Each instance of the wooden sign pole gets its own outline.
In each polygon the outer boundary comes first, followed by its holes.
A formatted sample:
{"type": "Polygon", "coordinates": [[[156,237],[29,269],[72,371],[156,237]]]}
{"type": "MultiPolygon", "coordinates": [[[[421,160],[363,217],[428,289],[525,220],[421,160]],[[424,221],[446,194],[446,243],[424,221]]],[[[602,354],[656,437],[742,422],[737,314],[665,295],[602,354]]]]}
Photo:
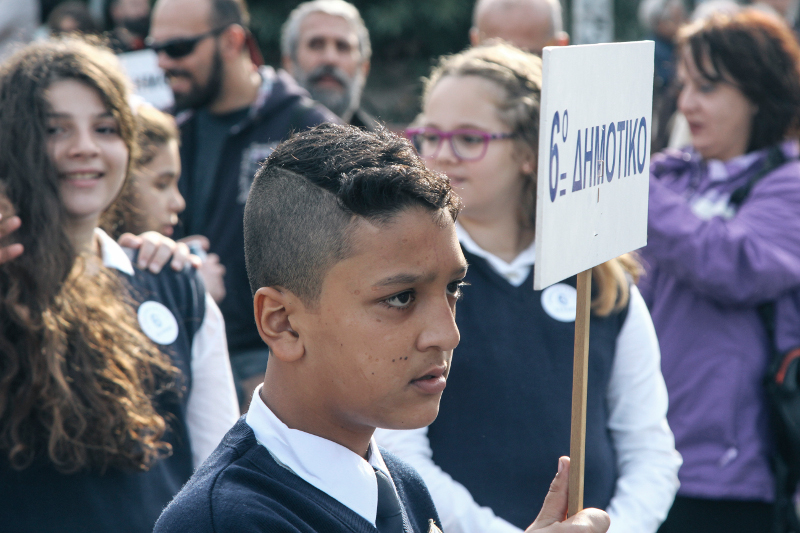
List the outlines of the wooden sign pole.
{"type": "Polygon", "coordinates": [[[568,516],[572,516],[583,509],[586,414],[588,374],[588,356],[590,317],[591,293],[591,269],[577,274],[577,301],[575,327],[574,356],[572,395],[569,489],[568,504],[568,516]]]}

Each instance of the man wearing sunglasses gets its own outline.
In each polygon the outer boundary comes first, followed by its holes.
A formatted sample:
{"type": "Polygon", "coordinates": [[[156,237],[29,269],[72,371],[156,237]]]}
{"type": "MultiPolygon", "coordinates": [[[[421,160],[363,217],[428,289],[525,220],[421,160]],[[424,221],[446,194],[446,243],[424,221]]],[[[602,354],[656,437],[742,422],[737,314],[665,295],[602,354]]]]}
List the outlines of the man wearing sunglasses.
{"type": "Polygon", "coordinates": [[[339,116],[342,120],[352,125],[374,131],[378,122],[360,107],[362,93],[370,67],[371,45],[368,31],[356,7],[345,0],[312,0],[298,5],[290,14],[282,29],[281,43],[282,65],[313,97],[339,116]]]}
{"type": "Polygon", "coordinates": [[[209,251],[217,254],[226,270],[225,283],[227,296],[219,303],[226,325],[231,363],[242,406],[246,406],[256,385],[263,381],[268,351],[252,326],[252,300],[244,263],[243,224],[244,205],[255,173],[261,161],[293,130],[298,131],[326,121],[339,121],[335,115],[310,99],[308,95],[287,73],[267,67],[259,68],[253,63],[248,45],[252,41],[247,26],[249,17],[243,0],[159,0],[154,4],[148,46],[156,52],[175,96],[177,118],[181,131],[181,157],[182,171],[179,187],[187,206],[176,229],[176,237],[206,235],[210,243],[209,251]]]}
{"type": "Polygon", "coordinates": [[[495,39],[500,39],[539,56],[545,46],[563,46],[569,44],[569,35],[563,30],[562,11],[559,0],[477,0],[473,13],[473,25],[470,31],[470,40],[473,47],[495,39]]]}

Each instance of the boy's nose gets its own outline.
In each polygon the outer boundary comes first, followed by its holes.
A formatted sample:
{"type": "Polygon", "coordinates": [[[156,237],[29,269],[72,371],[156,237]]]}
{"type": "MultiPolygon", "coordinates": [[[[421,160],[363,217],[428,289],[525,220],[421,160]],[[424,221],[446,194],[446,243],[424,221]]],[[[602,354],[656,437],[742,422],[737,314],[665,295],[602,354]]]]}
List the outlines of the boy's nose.
{"type": "Polygon", "coordinates": [[[418,339],[418,347],[419,351],[426,351],[434,349],[446,352],[453,350],[458,344],[460,340],[460,334],[455,321],[455,314],[450,302],[444,297],[441,303],[437,303],[424,318],[424,329],[418,339]]]}

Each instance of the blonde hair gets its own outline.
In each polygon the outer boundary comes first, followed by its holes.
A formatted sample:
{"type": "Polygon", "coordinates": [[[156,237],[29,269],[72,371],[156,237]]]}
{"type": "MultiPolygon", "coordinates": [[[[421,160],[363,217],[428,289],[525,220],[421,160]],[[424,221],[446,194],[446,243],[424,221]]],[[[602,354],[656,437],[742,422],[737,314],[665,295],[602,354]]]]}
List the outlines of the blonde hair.
{"type": "MultiPolygon", "coordinates": [[[[529,154],[538,160],[539,118],[542,78],[542,65],[539,57],[504,43],[497,43],[468,49],[460,53],[441,57],[428,78],[424,80],[423,105],[428,100],[433,89],[445,76],[475,76],[494,82],[502,91],[495,101],[499,119],[510,128],[522,153],[529,154]]],[[[592,311],[599,316],[606,316],[625,307],[629,299],[629,277],[635,284],[642,268],[633,254],[625,254],[593,268],[592,277],[597,290],[592,303],[592,311]]],[[[534,229],[536,206],[536,171],[523,175],[524,187],[520,202],[520,226],[534,229]]]]}

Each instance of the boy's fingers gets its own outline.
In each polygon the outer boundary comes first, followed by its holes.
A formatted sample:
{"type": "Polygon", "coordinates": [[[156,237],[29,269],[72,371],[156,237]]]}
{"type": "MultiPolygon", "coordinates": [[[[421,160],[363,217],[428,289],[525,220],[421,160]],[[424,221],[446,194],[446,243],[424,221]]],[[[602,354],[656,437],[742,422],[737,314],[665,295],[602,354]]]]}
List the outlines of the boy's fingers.
{"type": "Polygon", "coordinates": [[[560,457],[558,465],[558,471],[554,479],[551,483],[550,488],[542,506],[541,510],[533,524],[525,531],[529,532],[542,529],[554,523],[561,522],[565,520],[568,507],[568,487],[570,459],[567,457],[560,457]]]}
{"type": "Polygon", "coordinates": [[[589,508],[579,512],[565,522],[565,525],[569,524],[572,529],[567,530],[583,533],[606,533],[610,525],[610,519],[607,513],[599,509],[589,508]]]}

